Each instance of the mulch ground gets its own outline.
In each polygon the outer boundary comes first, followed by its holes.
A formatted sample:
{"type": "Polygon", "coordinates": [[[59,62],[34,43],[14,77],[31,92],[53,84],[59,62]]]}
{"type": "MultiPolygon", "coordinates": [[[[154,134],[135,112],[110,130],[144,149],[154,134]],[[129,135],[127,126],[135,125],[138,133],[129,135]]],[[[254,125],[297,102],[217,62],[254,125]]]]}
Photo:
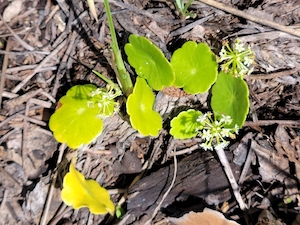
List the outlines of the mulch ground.
{"type": "Polygon", "coordinates": [[[119,220],[108,216],[90,214],[86,208],[75,211],[62,203],[60,196],[63,175],[74,152],[57,143],[48,127],[49,118],[54,111],[58,100],[75,84],[92,83],[103,88],[106,84],[92,73],[93,68],[115,81],[111,60],[109,44],[111,40],[102,1],[96,1],[98,23],[90,14],[86,1],[14,0],[0,2],[0,61],[1,75],[0,92],[1,96],[0,125],[0,224],[143,224],[151,218],[152,224],[168,224],[167,217],[178,217],[190,211],[200,212],[207,207],[223,212],[225,216],[245,225],[300,224],[300,197],[299,193],[300,163],[299,153],[300,149],[300,38],[266,25],[265,21],[272,21],[278,25],[296,30],[300,23],[300,2],[296,0],[246,0],[222,1],[227,7],[261,19],[261,24],[197,1],[188,8],[197,15],[194,19],[182,19],[171,1],[129,0],[110,1],[121,50],[132,33],[147,37],[162,49],[167,58],[187,40],[208,43],[214,52],[218,53],[224,40],[232,41],[238,37],[254,49],[256,57],[254,72],[245,78],[249,86],[251,106],[246,124],[227,150],[227,156],[240,187],[241,194],[248,207],[247,211],[241,211],[231,192],[228,182],[216,155],[212,152],[204,152],[199,147],[200,139],[177,141],[168,134],[169,115],[184,106],[207,108],[208,95],[187,96],[179,91],[158,92],[156,98],[156,108],[163,116],[166,128],[156,137],[143,137],[132,129],[124,117],[119,115],[106,119],[104,131],[94,143],[79,149],[77,167],[86,177],[95,179],[107,189],[126,190],[136,176],[140,180],[127,190],[126,198],[120,191],[111,196],[115,203],[121,202],[126,214],[119,220]],[[171,182],[174,171],[174,148],[179,152],[176,181],[171,191],[164,200],[157,213],[152,216],[171,182]]]}

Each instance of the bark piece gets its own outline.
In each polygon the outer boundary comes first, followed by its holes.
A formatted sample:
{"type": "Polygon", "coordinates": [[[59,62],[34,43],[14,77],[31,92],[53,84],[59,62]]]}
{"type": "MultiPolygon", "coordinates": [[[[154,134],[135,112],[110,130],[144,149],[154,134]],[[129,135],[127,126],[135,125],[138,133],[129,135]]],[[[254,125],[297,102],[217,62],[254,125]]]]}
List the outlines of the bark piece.
{"type": "MultiPolygon", "coordinates": [[[[211,152],[203,152],[197,151],[181,160],[178,164],[178,170],[175,183],[171,191],[161,206],[165,208],[176,201],[184,201],[190,196],[194,196],[209,199],[214,199],[214,202],[209,203],[219,203],[230,199],[231,195],[229,191],[222,192],[229,187],[229,183],[220,163],[214,157],[211,152]]],[[[127,221],[121,221],[125,224],[139,224],[143,221],[150,218],[154,210],[159,203],[163,194],[167,191],[172,179],[174,170],[174,164],[164,167],[142,179],[130,190],[127,203],[127,216],[123,216],[127,221]]],[[[240,171],[240,167],[232,163],[231,165],[234,175],[238,178],[240,171]]],[[[233,155],[230,152],[226,152],[230,162],[233,155]]]]}

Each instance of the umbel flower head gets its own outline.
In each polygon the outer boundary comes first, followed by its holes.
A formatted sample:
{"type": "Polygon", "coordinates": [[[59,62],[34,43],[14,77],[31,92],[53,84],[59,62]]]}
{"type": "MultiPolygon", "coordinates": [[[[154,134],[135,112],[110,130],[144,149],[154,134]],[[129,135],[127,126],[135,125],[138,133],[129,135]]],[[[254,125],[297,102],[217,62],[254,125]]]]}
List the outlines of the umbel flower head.
{"type": "Polygon", "coordinates": [[[234,76],[237,77],[241,76],[242,78],[244,75],[248,75],[254,70],[252,69],[254,68],[250,66],[254,63],[254,56],[255,58],[254,52],[251,48],[250,46],[245,47],[243,43],[242,44],[240,39],[236,39],[234,43],[232,49],[229,45],[228,41],[225,41],[222,48],[220,52],[220,57],[218,58],[218,62],[224,62],[221,66],[222,71],[226,73],[230,73],[234,76]]]}
{"type": "Polygon", "coordinates": [[[101,118],[105,118],[112,115],[114,112],[118,112],[119,110],[119,103],[115,101],[115,98],[121,95],[122,93],[119,87],[117,86],[113,86],[108,84],[106,89],[104,88],[97,88],[96,90],[91,92],[90,95],[93,98],[87,102],[88,107],[95,108],[93,107],[97,107],[99,108],[99,112],[98,116],[101,118]]]}
{"type": "Polygon", "coordinates": [[[214,118],[212,118],[212,114],[213,113],[209,112],[208,113],[202,114],[198,117],[196,121],[197,121],[198,125],[196,129],[196,132],[198,132],[198,136],[205,140],[205,142],[200,145],[204,150],[213,150],[214,147],[217,150],[226,148],[228,146],[229,142],[224,139],[228,137],[233,138],[235,138],[235,134],[238,134],[238,129],[240,128],[236,125],[232,128],[228,128],[232,121],[231,117],[223,114],[216,113],[214,114],[214,118]]]}

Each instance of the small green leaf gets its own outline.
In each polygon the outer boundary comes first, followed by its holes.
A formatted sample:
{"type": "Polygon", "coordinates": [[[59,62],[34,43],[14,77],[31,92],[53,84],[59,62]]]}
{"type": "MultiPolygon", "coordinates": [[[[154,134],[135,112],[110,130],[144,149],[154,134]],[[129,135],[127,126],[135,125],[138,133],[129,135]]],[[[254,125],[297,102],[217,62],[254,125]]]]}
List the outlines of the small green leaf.
{"type": "Polygon", "coordinates": [[[194,94],[203,93],[207,91],[215,81],[217,76],[218,65],[216,62],[215,55],[210,49],[208,45],[204,43],[197,43],[192,41],[188,41],[180,48],[175,51],[172,56],[171,61],[171,65],[173,68],[175,75],[175,80],[174,84],[176,87],[183,88],[186,93],[190,94],[194,94]]]}
{"type": "Polygon", "coordinates": [[[125,53],[127,54],[129,63],[136,71],[137,75],[147,80],[148,84],[155,90],[161,90],[165,86],[171,86],[174,80],[174,74],[170,64],[160,49],[155,46],[151,41],[144,37],[131,34],[129,37],[129,42],[125,46],[125,53]]]}
{"type": "Polygon", "coordinates": [[[110,196],[107,190],[99,185],[95,180],[86,180],[82,173],[78,172],[72,162],[70,165],[69,172],[65,176],[63,182],[63,188],[61,192],[61,197],[66,205],[71,206],[75,209],[78,209],[84,207],[88,207],[93,214],[104,214],[109,213],[113,215],[115,208],[113,203],[110,198],[110,196]]]}
{"type": "Polygon", "coordinates": [[[155,112],[153,108],[155,98],[153,92],[149,86],[143,78],[137,77],[136,83],[133,90],[133,93],[129,96],[126,104],[127,108],[127,112],[130,116],[130,120],[133,128],[137,130],[142,134],[146,136],[150,135],[153,136],[157,136],[159,132],[162,127],[162,119],[159,113],[155,112]]]}
{"type": "Polygon", "coordinates": [[[120,219],[125,213],[124,209],[120,206],[116,206],[116,211],[115,209],[116,213],[115,213],[117,218],[120,219]]]}
{"type": "Polygon", "coordinates": [[[179,139],[188,139],[194,137],[198,134],[197,128],[202,124],[198,122],[197,121],[198,117],[202,115],[202,112],[194,110],[195,109],[189,109],[189,110],[181,112],[179,115],[171,120],[171,126],[170,133],[174,138],[179,139]]]}
{"type": "Polygon", "coordinates": [[[101,134],[103,127],[103,123],[101,119],[98,114],[100,109],[97,107],[88,107],[87,102],[93,99],[89,94],[97,89],[96,85],[89,84],[84,85],[77,85],[71,88],[67,93],[67,94],[60,99],[61,107],[57,109],[50,119],[49,124],[50,129],[53,131],[55,137],[58,142],[65,143],[71,148],[77,148],[84,144],[88,144],[94,140],[97,136],[101,134]]]}
{"type": "Polygon", "coordinates": [[[214,112],[225,113],[223,114],[231,116],[232,120],[230,127],[234,127],[236,123],[240,127],[242,127],[246,119],[249,109],[249,92],[248,87],[245,81],[239,78],[232,77],[232,74],[226,74],[220,71],[216,82],[212,89],[211,106],[214,112]]]}

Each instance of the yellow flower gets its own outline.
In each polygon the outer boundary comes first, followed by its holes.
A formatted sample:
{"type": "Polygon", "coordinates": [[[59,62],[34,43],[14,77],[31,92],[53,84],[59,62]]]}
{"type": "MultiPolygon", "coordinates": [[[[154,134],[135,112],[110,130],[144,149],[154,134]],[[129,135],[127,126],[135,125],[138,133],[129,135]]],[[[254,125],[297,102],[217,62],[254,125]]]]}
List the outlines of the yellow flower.
{"type": "Polygon", "coordinates": [[[63,188],[61,194],[62,199],[66,205],[71,206],[75,209],[78,209],[84,207],[88,207],[92,214],[104,214],[109,213],[113,215],[115,208],[113,203],[110,198],[110,196],[107,190],[99,185],[95,180],[86,180],[83,175],[79,171],[75,169],[73,163],[70,164],[69,172],[65,176],[63,182],[63,188]]]}

